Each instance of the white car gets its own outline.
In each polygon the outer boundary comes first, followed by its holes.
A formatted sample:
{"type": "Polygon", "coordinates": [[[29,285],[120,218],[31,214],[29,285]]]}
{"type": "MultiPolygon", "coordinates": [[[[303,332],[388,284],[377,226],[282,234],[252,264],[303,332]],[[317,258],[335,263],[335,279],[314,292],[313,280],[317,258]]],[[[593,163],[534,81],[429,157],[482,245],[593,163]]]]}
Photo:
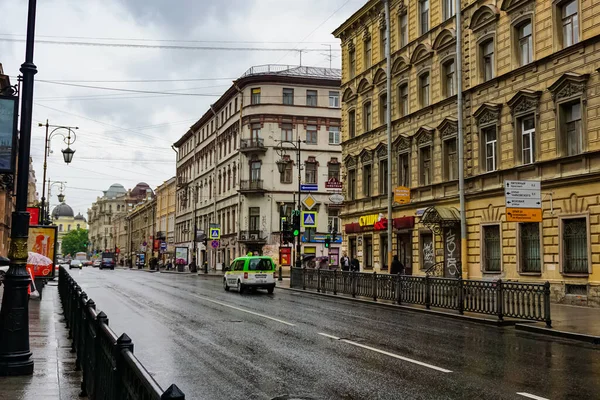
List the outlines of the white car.
{"type": "Polygon", "coordinates": [[[82,269],[83,268],[83,264],[81,260],[72,260],[69,265],[69,269],[76,268],[82,269]]]}

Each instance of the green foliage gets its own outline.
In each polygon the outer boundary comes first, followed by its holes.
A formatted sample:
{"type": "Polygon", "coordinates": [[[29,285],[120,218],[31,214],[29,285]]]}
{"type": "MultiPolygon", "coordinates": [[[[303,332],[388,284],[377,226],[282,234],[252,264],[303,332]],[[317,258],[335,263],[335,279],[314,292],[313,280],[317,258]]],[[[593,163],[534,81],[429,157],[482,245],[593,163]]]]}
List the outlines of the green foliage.
{"type": "Polygon", "coordinates": [[[62,252],[64,256],[68,254],[74,257],[77,252],[87,252],[88,238],[88,230],[79,228],[69,232],[65,234],[62,240],[62,252]]]}

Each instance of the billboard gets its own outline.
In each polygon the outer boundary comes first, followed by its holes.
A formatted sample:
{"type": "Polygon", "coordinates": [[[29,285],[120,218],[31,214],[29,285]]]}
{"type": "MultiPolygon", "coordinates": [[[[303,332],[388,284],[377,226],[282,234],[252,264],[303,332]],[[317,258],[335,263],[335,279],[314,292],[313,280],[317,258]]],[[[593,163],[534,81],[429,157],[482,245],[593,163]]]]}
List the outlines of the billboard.
{"type": "Polygon", "coordinates": [[[176,247],[175,250],[175,256],[176,264],[188,264],[188,250],[190,250],[186,247],[176,247]],[[183,260],[183,262],[181,261],[179,260],[183,260]]]}
{"type": "MultiPolygon", "coordinates": [[[[29,227],[28,236],[28,251],[40,254],[52,260],[55,265],[56,263],[57,235],[57,226],[39,226],[35,225],[29,227]]],[[[55,278],[55,269],[53,264],[48,267],[35,267],[32,273],[35,277],[55,278]]]]}
{"type": "Polygon", "coordinates": [[[9,96],[0,96],[0,173],[15,173],[15,161],[17,142],[17,120],[18,108],[17,97],[9,96]]]}

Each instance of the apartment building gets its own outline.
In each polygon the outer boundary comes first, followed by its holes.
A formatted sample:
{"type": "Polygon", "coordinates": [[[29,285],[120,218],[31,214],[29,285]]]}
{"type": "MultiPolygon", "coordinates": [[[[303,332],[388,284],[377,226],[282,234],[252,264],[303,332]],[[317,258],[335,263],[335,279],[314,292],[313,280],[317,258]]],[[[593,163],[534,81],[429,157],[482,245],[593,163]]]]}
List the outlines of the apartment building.
{"type": "Polygon", "coordinates": [[[342,41],[343,59],[342,88],[342,140],[346,198],[342,218],[349,252],[358,257],[364,270],[387,270],[386,231],[379,231],[372,221],[386,220],[394,226],[393,254],[398,254],[410,273],[421,274],[438,263],[444,265],[446,276],[461,269],[463,278],[501,279],[550,282],[554,301],[600,306],[600,205],[597,194],[600,190],[599,60],[600,25],[594,22],[600,17],[600,10],[592,2],[576,0],[556,1],[509,0],[461,2],[463,54],[456,55],[455,2],[439,0],[390,1],[391,17],[390,32],[392,93],[386,93],[385,22],[382,1],[371,0],[333,32],[342,41]],[[507,222],[504,193],[504,180],[541,180],[543,222],[507,222]],[[460,237],[458,185],[457,96],[456,63],[462,62],[463,119],[466,213],[468,228],[468,254],[457,254],[456,236],[460,237]],[[393,185],[410,188],[410,202],[395,205],[391,216],[386,215],[387,140],[385,115],[387,95],[392,98],[392,163],[393,185]],[[449,271],[449,257],[455,260],[453,271],[449,271]]]}
{"type": "Polygon", "coordinates": [[[310,193],[303,191],[299,200],[304,201],[303,209],[317,212],[318,227],[306,229],[302,237],[302,254],[309,256],[330,256],[337,261],[341,239],[327,252],[324,247],[324,240],[330,224],[337,226],[339,207],[329,201],[331,190],[339,190],[339,174],[341,162],[340,131],[340,95],[339,90],[341,71],[336,69],[266,65],[251,68],[236,81],[174,145],[179,149],[177,164],[177,195],[175,241],[177,245],[194,250],[194,228],[207,234],[211,226],[221,228],[221,237],[216,247],[197,244],[198,261],[202,264],[206,260],[210,266],[220,268],[238,256],[250,251],[272,256],[278,264],[289,265],[294,251],[291,245],[281,243],[281,217],[290,217],[293,209],[297,208],[299,183],[316,185],[310,193]],[[278,160],[286,163],[284,173],[280,174],[276,164],[278,160]],[[298,182],[298,166],[301,174],[298,182]]]}

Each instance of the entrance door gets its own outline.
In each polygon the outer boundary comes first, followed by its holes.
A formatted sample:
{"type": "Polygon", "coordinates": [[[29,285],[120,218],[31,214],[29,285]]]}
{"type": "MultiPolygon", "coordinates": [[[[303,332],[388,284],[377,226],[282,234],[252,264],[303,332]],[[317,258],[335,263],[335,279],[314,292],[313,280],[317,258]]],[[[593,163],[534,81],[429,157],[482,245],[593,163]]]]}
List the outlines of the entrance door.
{"type": "Polygon", "coordinates": [[[349,247],[348,256],[352,259],[356,258],[357,254],[357,241],[356,237],[351,237],[349,240],[349,247]]]}
{"type": "Polygon", "coordinates": [[[398,234],[397,239],[397,253],[400,261],[404,266],[406,275],[413,275],[412,266],[412,237],[410,233],[404,233],[402,234],[398,234]]]}

